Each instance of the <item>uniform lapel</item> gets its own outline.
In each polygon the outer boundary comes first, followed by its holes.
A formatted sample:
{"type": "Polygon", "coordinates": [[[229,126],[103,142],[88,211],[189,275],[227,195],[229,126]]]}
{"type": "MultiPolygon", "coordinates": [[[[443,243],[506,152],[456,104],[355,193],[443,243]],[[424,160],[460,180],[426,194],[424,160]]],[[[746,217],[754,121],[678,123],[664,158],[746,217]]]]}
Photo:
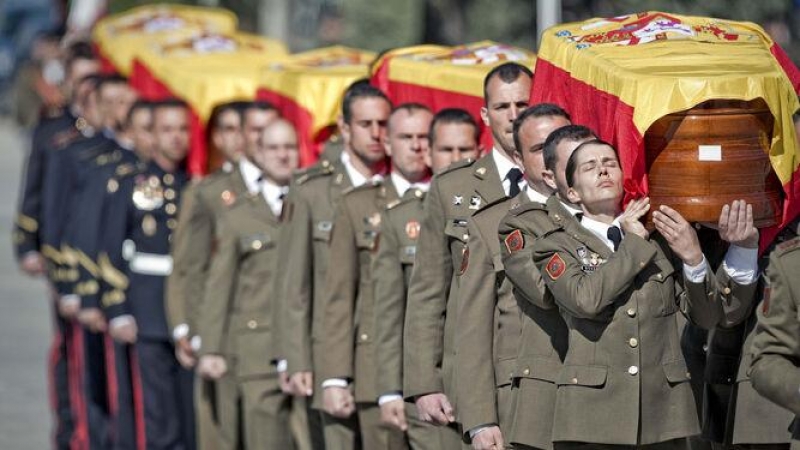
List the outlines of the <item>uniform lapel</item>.
{"type": "Polygon", "coordinates": [[[241,171],[240,167],[241,166],[237,164],[231,174],[232,178],[232,187],[235,194],[240,195],[245,195],[248,193],[248,189],[244,180],[244,177],[241,171]]]}
{"type": "MultiPolygon", "coordinates": [[[[476,161],[472,169],[472,176],[476,179],[475,194],[482,200],[481,208],[507,196],[503,188],[498,169],[490,153],[476,161]]],[[[464,201],[472,201],[472,199],[464,199],[464,201]]]]}
{"type": "Polygon", "coordinates": [[[598,254],[605,259],[609,258],[613,252],[608,246],[593,233],[585,228],[580,223],[563,205],[557,196],[553,195],[548,199],[547,206],[548,214],[553,221],[561,226],[570,235],[582,243],[591,250],[598,254]]]}

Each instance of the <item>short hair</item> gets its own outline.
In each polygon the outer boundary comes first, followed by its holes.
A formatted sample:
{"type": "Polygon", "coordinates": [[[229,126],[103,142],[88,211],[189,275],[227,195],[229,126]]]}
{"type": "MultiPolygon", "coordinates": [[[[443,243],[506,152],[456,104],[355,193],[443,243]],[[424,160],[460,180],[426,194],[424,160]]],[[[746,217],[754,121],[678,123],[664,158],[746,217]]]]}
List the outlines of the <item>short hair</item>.
{"type": "Polygon", "coordinates": [[[189,105],[184,101],[180,99],[174,98],[170,98],[166,99],[152,102],[152,109],[154,113],[160,109],[175,108],[181,108],[189,110],[189,105]]]}
{"type": "Polygon", "coordinates": [[[232,111],[236,113],[240,120],[243,120],[243,113],[252,102],[248,101],[231,101],[219,104],[218,104],[213,108],[208,120],[205,132],[205,141],[210,142],[212,132],[220,125],[219,122],[222,115],[228,111],[232,111]]]}
{"type": "Polygon", "coordinates": [[[65,52],[65,69],[68,73],[74,63],[79,60],[96,60],[97,57],[90,43],[83,41],[77,41],[68,46],[65,52]]]}
{"type": "Polygon", "coordinates": [[[429,142],[433,145],[436,135],[435,130],[438,125],[453,124],[462,124],[470,126],[473,128],[476,142],[480,140],[481,129],[474,117],[465,110],[460,108],[447,108],[441,110],[435,114],[431,123],[429,131],[429,142]]]}
{"type": "Polygon", "coordinates": [[[577,169],[577,155],[586,147],[590,145],[601,145],[611,147],[618,159],[618,153],[615,147],[608,143],[599,139],[591,139],[593,140],[586,141],[577,146],[568,159],[565,172],[566,180],[568,187],[573,187],[574,183],[574,173],[577,169]]]}
{"type": "Polygon", "coordinates": [[[102,88],[108,85],[119,84],[128,84],[128,79],[120,74],[112,74],[108,75],[103,75],[99,76],[95,85],[95,89],[99,92],[102,88]]]}
{"type": "Polygon", "coordinates": [[[522,152],[519,132],[526,121],[533,118],[548,117],[562,117],[567,120],[571,120],[570,116],[564,109],[557,105],[549,103],[539,103],[524,110],[515,120],[513,124],[513,138],[516,151],[520,153],[522,152]]]}
{"type": "Polygon", "coordinates": [[[420,103],[414,102],[406,102],[408,103],[403,103],[393,108],[390,115],[390,123],[392,117],[397,113],[404,111],[408,114],[412,115],[417,112],[421,111],[425,111],[432,114],[431,109],[427,106],[420,103]]]}
{"type": "Polygon", "coordinates": [[[153,106],[152,102],[145,100],[136,100],[131,106],[127,113],[125,123],[127,129],[132,123],[133,117],[138,111],[142,110],[146,110],[152,112],[153,106]]]}
{"type": "Polygon", "coordinates": [[[273,104],[267,101],[259,100],[254,101],[250,101],[244,102],[243,107],[241,111],[241,121],[243,126],[245,123],[248,111],[252,111],[270,112],[274,111],[279,117],[281,114],[277,107],[273,104]]]}
{"type": "Polygon", "coordinates": [[[491,80],[496,77],[500,78],[500,80],[507,84],[513,83],[515,81],[523,74],[533,79],[533,72],[528,68],[520,64],[513,62],[506,62],[491,69],[484,78],[483,88],[484,102],[488,101],[488,86],[491,80]]]}
{"type": "Polygon", "coordinates": [[[576,142],[591,138],[597,139],[596,134],[586,126],[573,124],[564,126],[555,130],[549,135],[545,141],[543,149],[543,156],[545,168],[551,171],[555,171],[555,167],[558,160],[557,146],[563,141],[567,141],[576,142]]]}
{"type": "Polygon", "coordinates": [[[392,103],[384,92],[377,88],[369,84],[368,79],[360,79],[350,85],[345,92],[342,103],[342,117],[344,122],[349,124],[352,119],[352,107],[356,100],[368,98],[377,98],[385,100],[392,108],[392,103]]]}

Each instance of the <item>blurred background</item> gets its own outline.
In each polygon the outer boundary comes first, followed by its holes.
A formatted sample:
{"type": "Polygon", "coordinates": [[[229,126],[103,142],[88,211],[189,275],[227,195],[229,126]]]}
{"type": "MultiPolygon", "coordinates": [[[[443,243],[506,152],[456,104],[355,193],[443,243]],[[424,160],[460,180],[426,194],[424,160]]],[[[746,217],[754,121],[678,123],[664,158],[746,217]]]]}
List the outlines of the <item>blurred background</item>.
{"type": "MultiPolygon", "coordinates": [[[[414,0],[390,1],[354,0],[172,0],[176,3],[224,7],[238,14],[241,29],[281,40],[294,52],[336,44],[377,51],[423,43],[453,45],[488,39],[535,50],[540,31],[537,7],[547,4],[561,5],[547,21],[559,20],[566,22],[652,10],[756,22],[764,27],[797,64],[800,59],[800,0],[551,0],[539,2],[535,0],[414,0]]],[[[46,63],[57,50],[55,43],[36,37],[55,30],[78,36],[87,34],[98,17],[140,5],[167,2],[148,0],[0,0],[0,113],[13,115],[22,126],[29,125],[28,108],[14,106],[28,104],[32,99],[23,98],[26,90],[14,89],[15,80],[26,80],[24,66],[31,60],[48,76],[46,63]]]]}

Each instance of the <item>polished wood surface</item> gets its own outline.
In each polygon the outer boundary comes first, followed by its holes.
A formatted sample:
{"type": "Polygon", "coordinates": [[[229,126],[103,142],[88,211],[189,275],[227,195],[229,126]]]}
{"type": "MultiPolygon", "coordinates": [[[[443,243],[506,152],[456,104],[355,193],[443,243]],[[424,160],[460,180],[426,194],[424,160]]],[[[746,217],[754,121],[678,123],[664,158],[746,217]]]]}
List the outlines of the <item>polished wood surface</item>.
{"type": "Polygon", "coordinates": [[[759,100],[749,102],[728,100],[714,100],[702,104],[692,109],[665,116],[652,125],[645,135],[645,149],[652,212],[664,203],[676,209],[690,222],[717,222],[722,206],[741,198],[753,205],[756,227],[776,225],[781,220],[782,186],[771,167],[768,155],[773,127],[773,117],[764,102],[759,100]],[[721,157],[719,161],[700,160],[699,145],[721,146],[721,157]]]}

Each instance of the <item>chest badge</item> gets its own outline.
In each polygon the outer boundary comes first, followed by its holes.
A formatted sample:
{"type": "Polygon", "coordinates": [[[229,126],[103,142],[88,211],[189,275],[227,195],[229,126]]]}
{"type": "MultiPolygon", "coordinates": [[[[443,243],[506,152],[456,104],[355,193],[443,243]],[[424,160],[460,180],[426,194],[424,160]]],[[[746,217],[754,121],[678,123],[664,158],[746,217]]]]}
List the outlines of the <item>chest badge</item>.
{"type": "Polygon", "coordinates": [[[473,196],[470,198],[469,205],[469,209],[472,210],[476,210],[480,209],[481,203],[481,198],[477,196],[473,196]]]}
{"type": "Polygon", "coordinates": [[[164,202],[164,194],[159,177],[152,176],[146,179],[137,180],[132,197],[133,202],[137,209],[145,211],[151,211],[160,208],[164,202]]]}
{"type": "Polygon", "coordinates": [[[419,222],[415,220],[411,220],[406,223],[405,227],[405,231],[409,239],[414,240],[418,238],[420,231],[421,226],[419,222]]]}
{"type": "Polygon", "coordinates": [[[461,205],[463,202],[463,196],[459,195],[454,195],[453,200],[453,205],[461,205]]]}

